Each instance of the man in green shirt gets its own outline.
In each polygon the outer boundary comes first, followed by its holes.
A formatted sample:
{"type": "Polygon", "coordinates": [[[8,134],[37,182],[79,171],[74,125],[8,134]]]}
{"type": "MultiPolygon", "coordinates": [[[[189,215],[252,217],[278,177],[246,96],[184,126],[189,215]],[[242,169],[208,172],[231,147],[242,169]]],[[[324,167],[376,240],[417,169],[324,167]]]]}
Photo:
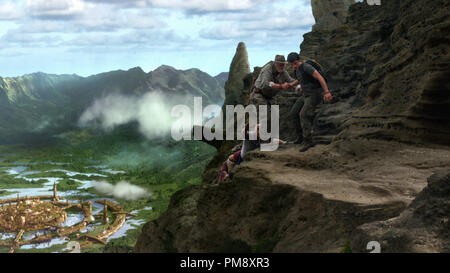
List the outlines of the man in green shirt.
{"type": "Polygon", "coordinates": [[[312,140],[312,134],[313,120],[315,113],[315,108],[321,101],[322,95],[324,101],[329,102],[333,101],[333,97],[329,91],[328,86],[325,79],[318,70],[308,63],[300,61],[300,57],[298,53],[293,52],[288,55],[288,61],[294,69],[297,80],[289,84],[294,86],[300,83],[301,87],[302,96],[296,103],[290,113],[298,113],[300,118],[302,129],[303,141],[299,152],[304,152],[315,145],[312,140]]]}

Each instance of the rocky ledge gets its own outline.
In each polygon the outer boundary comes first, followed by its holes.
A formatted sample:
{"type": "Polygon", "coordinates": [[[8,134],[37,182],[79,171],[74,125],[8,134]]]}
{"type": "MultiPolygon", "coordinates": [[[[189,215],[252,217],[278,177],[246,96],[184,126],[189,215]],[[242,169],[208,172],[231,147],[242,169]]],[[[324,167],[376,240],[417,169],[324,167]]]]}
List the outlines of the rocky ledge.
{"type": "MultiPolygon", "coordinates": [[[[145,225],[141,236],[135,247],[136,252],[341,252],[352,239],[357,227],[370,222],[387,220],[400,214],[415,197],[426,185],[426,179],[436,171],[441,170],[450,165],[450,149],[421,148],[400,144],[393,147],[391,142],[361,140],[349,142],[339,141],[329,145],[318,145],[304,154],[299,153],[296,145],[287,145],[274,152],[267,153],[256,151],[249,153],[247,159],[235,172],[231,183],[214,186],[192,186],[176,193],[172,198],[169,208],[160,218],[145,225]]],[[[373,239],[370,235],[358,241],[367,243],[373,239]]],[[[355,251],[364,249],[355,247],[355,251]]]]}

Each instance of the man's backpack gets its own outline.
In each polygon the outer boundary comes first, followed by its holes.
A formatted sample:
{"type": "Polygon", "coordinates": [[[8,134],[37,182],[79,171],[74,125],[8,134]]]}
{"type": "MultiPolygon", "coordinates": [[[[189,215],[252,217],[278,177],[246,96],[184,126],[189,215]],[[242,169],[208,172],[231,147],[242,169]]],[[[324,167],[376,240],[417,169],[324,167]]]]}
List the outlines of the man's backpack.
{"type": "Polygon", "coordinates": [[[304,67],[303,69],[304,63],[306,63],[310,65],[316,69],[322,76],[325,80],[327,83],[328,81],[328,80],[324,73],[322,68],[320,64],[317,63],[317,62],[310,59],[309,59],[302,63],[302,64],[300,67],[300,71],[303,75],[307,77],[306,79],[311,82],[317,82],[317,80],[311,76],[304,72],[304,67]]]}

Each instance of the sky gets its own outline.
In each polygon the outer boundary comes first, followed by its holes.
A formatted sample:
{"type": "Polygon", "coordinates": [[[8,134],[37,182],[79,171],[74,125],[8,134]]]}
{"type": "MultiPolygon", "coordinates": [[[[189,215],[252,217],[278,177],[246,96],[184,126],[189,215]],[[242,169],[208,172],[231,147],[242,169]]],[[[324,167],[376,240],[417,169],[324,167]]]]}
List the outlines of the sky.
{"type": "Polygon", "coordinates": [[[251,67],[264,65],[277,54],[287,54],[293,51],[299,51],[299,46],[303,39],[303,34],[310,31],[314,21],[309,0],[114,0],[0,0],[0,77],[13,77],[36,72],[55,74],[75,74],[86,76],[119,69],[126,70],[138,66],[148,72],[164,64],[180,69],[198,68],[213,76],[228,71],[238,43],[242,41],[246,43],[251,67]]]}

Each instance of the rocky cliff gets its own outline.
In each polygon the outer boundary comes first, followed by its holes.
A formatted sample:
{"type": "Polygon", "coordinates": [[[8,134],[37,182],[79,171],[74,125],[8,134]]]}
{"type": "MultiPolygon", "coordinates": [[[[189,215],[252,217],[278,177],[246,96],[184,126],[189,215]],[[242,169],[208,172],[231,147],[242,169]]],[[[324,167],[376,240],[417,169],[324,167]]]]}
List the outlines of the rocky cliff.
{"type": "Polygon", "coordinates": [[[312,29],[315,31],[320,31],[320,32],[332,30],[340,26],[345,22],[348,12],[349,6],[356,2],[353,0],[311,0],[311,4],[314,18],[316,22],[312,29]]]}
{"type": "Polygon", "coordinates": [[[339,135],[338,138],[373,137],[412,143],[436,143],[449,144],[450,121],[449,66],[449,22],[448,17],[449,3],[445,1],[386,1],[380,6],[370,6],[363,3],[352,5],[349,10],[349,15],[345,24],[330,32],[312,32],[305,35],[301,48],[301,55],[315,58],[323,65],[331,80],[331,87],[339,100],[330,107],[324,107],[318,116],[319,134],[339,135]],[[328,128],[327,133],[320,130],[328,128]]]}
{"type": "MultiPolygon", "coordinates": [[[[347,243],[356,251],[367,252],[366,246],[369,241],[379,240],[382,250],[412,252],[435,251],[448,251],[448,175],[446,171],[450,165],[450,85],[450,64],[449,41],[450,26],[448,1],[429,0],[411,1],[383,1],[381,6],[370,6],[364,3],[349,5],[347,18],[334,28],[317,28],[305,35],[300,52],[302,56],[314,58],[324,67],[336,100],[331,104],[322,104],[317,111],[314,123],[314,139],[320,144],[304,153],[299,153],[297,145],[286,145],[274,152],[251,151],[243,163],[233,170],[234,175],[231,183],[215,186],[219,166],[231,151],[232,143],[224,142],[218,149],[218,153],[205,170],[203,185],[189,187],[173,195],[169,208],[160,218],[145,225],[135,248],[135,252],[340,252],[347,243]],[[414,234],[420,233],[421,237],[413,240],[414,234]]],[[[276,99],[280,104],[281,138],[292,139],[297,135],[298,122],[286,115],[296,98],[293,92],[280,92],[276,99]]],[[[329,1],[346,8],[349,1],[329,1]]],[[[318,16],[317,5],[313,6],[314,15],[318,16]]],[[[242,94],[249,94],[245,86],[242,94]]]]}
{"type": "Polygon", "coordinates": [[[450,193],[450,168],[439,172],[428,178],[428,185],[417,197],[408,208],[403,211],[399,216],[385,221],[381,221],[365,224],[357,228],[353,234],[352,247],[355,251],[365,251],[366,246],[361,243],[369,240],[381,242],[383,248],[383,252],[422,252],[426,253],[439,252],[450,252],[450,203],[449,199],[450,193]]]}

